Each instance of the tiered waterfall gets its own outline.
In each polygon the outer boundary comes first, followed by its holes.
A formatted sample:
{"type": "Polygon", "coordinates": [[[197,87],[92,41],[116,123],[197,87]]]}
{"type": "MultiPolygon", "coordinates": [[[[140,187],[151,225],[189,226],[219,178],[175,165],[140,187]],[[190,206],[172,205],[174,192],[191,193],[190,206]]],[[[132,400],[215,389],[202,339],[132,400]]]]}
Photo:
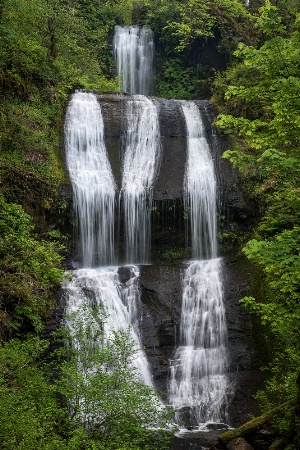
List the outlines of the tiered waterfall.
{"type": "MultiPolygon", "coordinates": [[[[160,117],[161,100],[145,97],[153,92],[153,35],[149,29],[134,27],[116,27],[114,42],[115,54],[118,73],[123,81],[123,90],[135,94],[130,96],[119,94],[122,113],[116,116],[122,123],[122,132],[119,142],[119,163],[122,173],[114,177],[106,144],[107,133],[104,124],[101,97],[93,93],[75,92],[71,98],[66,115],[65,136],[66,159],[73,189],[74,207],[76,213],[78,253],[75,270],[71,281],[66,282],[64,287],[67,294],[67,312],[75,312],[86,299],[91,308],[98,304],[106,309],[108,317],[105,326],[107,334],[112,328],[124,331],[130,326],[133,339],[139,349],[135,364],[144,383],[152,385],[152,374],[142,345],[139,324],[146,314],[140,301],[139,274],[141,270],[137,265],[150,264],[151,216],[153,190],[163,156],[160,117]],[[119,176],[119,189],[115,181],[119,176]],[[121,255],[123,247],[125,256],[121,255]]],[[[176,419],[201,428],[208,422],[226,422],[226,397],[228,393],[225,309],[223,304],[222,273],[222,260],[217,257],[216,194],[216,178],[213,160],[200,113],[195,102],[173,102],[176,106],[176,120],[185,124],[187,162],[183,185],[185,215],[189,215],[189,239],[192,249],[193,260],[185,264],[182,280],[182,306],[178,347],[170,364],[171,370],[168,389],[168,402],[176,409],[176,419]]],[[[166,190],[171,178],[163,181],[166,190]]],[[[174,172],[166,172],[166,176],[172,177],[174,172]]],[[[179,131],[180,135],[184,142],[184,132],[179,131]]],[[[163,268],[160,272],[162,279],[165,275],[163,268]]]]}

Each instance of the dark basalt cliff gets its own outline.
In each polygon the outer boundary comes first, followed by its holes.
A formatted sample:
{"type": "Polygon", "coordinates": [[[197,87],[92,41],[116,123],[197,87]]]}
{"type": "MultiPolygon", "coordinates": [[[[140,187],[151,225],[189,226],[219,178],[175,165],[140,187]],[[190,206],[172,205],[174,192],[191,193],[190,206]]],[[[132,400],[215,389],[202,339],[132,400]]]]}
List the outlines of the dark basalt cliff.
{"type": "MultiPolygon", "coordinates": [[[[170,201],[181,200],[183,196],[183,183],[186,159],[186,138],[187,134],[184,119],[180,107],[180,101],[163,99],[152,97],[158,107],[161,139],[161,155],[158,173],[153,186],[153,198],[154,202],[165,200],[170,201]]],[[[206,130],[206,136],[211,148],[218,180],[220,206],[230,220],[234,218],[238,222],[248,221],[248,226],[251,214],[245,203],[237,182],[235,173],[228,161],[221,159],[221,155],[228,147],[226,141],[212,124],[216,113],[212,104],[206,100],[195,101],[200,111],[206,130]]],[[[104,118],[105,128],[105,141],[110,161],[118,189],[121,189],[121,175],[123,146],[127,128],[126,109],[126,104],[132,96],[125,94],[104,94],[98,96],[104,118]]]]}
{"type": "MultiPolygon", "coordinates": [[[[187,152],[186,145],[187,133],[184,118],[181,112],[180,101],[163,99],[152,97],[158,108],[160,131],[161,154],[156,178],[152,188],[153,199],[152,216],[152,261],[159,261],[165,251],[173,250],[177,248],[181,249],[188,245],[185,232],[186,226],[184,218],[183,193],[184,176],[187,152]]],[[[226,141],[212,124],[216,113],[212,103],[206,100],[199,100],[195,102],[199,108],[206,131],[206,137],[210,145],[217,175],[218,195],[218,209],[221,231],[237,233],[247,230],[254,220],[251,212],[245,202],[241,190],[239,189],[237,177],[229,162],[221,158],[222,152],[228,148],[226,141]]],[[[109,158],[118,189],[121,189],[122,160],[127,129],[126,104],[132,97],[126,94],[104,94],[98,96],[104,118],[105,130],[105,141],[109,158]]]]}

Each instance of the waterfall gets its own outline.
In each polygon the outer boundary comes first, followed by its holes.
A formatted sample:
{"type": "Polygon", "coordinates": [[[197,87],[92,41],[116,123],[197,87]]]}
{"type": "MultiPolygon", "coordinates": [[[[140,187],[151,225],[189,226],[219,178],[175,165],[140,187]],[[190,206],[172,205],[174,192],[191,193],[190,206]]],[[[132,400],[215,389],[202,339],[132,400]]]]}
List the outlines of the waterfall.
{"type": "Polygon", "coordinates": [[[117,69],[117,75],[122,79],[122,91],[134,94],[150,95],[153,94],[154,68],[153,60],[154,54],[153,32],[148,27],[138,27],[128,26],[124,27],[116,26],[114,38],[114,52],[117,69]]]}
{"type": "Polygon", "coordinates": [[[114,260],[114,220],[115,184],[107,154],[104,142],[104,125],[100,106],[95,95],[91,93],[76,92],[72,97],[67,110],[65,130],[65,137],[66,159],[73,190],[74,203],[78,224],[79,246],[83,267],[90,267],[100,264],[112,264],[114,260]]]}
{"type": "Polygon", "coordinates": [[[187,126],[188,138],[188,153],[184,185],[184,198],[185,208],[190,214],[190,219],[192,252],[193,258],[215,258],[217,253],[216,236],[216,182],[213,163],[210,153],[209,145],[205,136],[205,131],[202,119],[199,111],[194,102],[182,102],[182,108],[187,126]]]}
{"type": "Polygon", "coordinates": [[[150,229],[151,225],[150,218],[151,212],[152,186],[158,165],[160,153],[160,137],[157,107],[153,101],[146,97],[137,94],[133,99],[128,101],[126,114],[128,119],[128,128],[125,151],[123,169],[122,192],[121,193],[124,207],[126,256],[126,263],[145,263],[149,262],[150,252],[150,229]]]}
{"type": "Polygon", "coordinates": [[[121,283],[118,273],[118,267],[82,268],[73,272],[73,280],[64,284],[64,288],[67,299],[67,316],[77,311],[80,306],[87,300],[91,308],[97,306],[104,310],[107,315],[104,325],[104,335],[109,336],[112,330],[121,331],[125,332],[130,330],[130,336],[135,345],[138,350],[133,361],[133,365],[137,368],[142,382],[152,386],[152,380],[150,371],[144,351],[141,350],[141,346],[138,327],[138,314],[137,305],[139,298],[138,280],[139,274],[137,267],[133,266],[127,268],[131,276],[128,281],[121,283]]]}
{"type": "MultiPolygon", "coordinates": [[[[67,300],[67,312],[76,311],[85,300],[92,308],[98,304],[108,313],[104,326],[105,336],[109,335],[111,329],[125,331],[130,326],[131,336],[138,350],[134,364],[138,369],[142,382],[152,386],[152,377],[145,354],[141,349],[141,341],[138,326],[140,315],[139,269],[133,264],[148,264],[150,260],[152,190],[159,167],[161,156],[158,101],[141,95],[134,95],[126,98],[126,131],[122,137],[122,182],[119,197],[119,209],[115,208],[116,188],[104,141],[104,126],[99,99],[92,93],[76,92],[72,97],[67,110],[65,130],[66,158],[74,195],[74,206],[77,216],[81,268],[74,271],[72,279],[64,284],[67,300]],[[116,257],[118,253],[114,239],[114,216],[121,213],[119,241],[126,247],[125,263],[126,277],[121,277],[116,257]]],[[[199,110],[194,102],[180,101],[180,105],[187,132],[187,157],[184,181],[184,207],[189,216],[189,239],[191,243],[193,260],[186,265],[182,277],[182,311],[179,337],[180,341],[171,364],[171,375],[168,389],[170,403],[175,408],[177,422],[185,421],[188,425],[196,425],[201,428],[208,422],[226,422],[226,399],[229,392],[226,372],[227,368],[226,329],[222,282],[222,260],[217,257],[216,194],[216,179],[213,161],[199,110]]]]}
{"type": "MultiPolygon", "coordinates": [[[[65,136],[66,158],[74,195],[74,206],[77,217],[79,232],[79,237],[83,268],[74,271],[72,280],[65,283],[64,288],[67,300],[67,314],[76,311],[87,298],[92,309],[95,305],[103,307],[107,314],[107,318],[104,324],[104,332],[107,337],[111,329],[125,331],[130,327],[131,337],[136,346],[137,352],[134,364],[139,370],[141,380],[148,385],[152,385],[152,379],[145,354],[141,349],[141,345],[138,328],[139,274],[137,267],[128,268],[129,274],[128,281],[121,283],[118,273],[118,267],[95,267],[110,265],[114,259],[114,219],[115,185],[104,142],[104,127],[100,106],[94,94],[77,91],[72,97],[66,115],[65,136]]],[[[144,153],[148,151],[150,156],[149,161],[143,160],[143,171],[149,170],[149,174],[135,183],[134,177],[124,176],[126,189],[134,191],[133,198],[137,187],[142,186],[137,195],[136,200],[140,200],[149,188],[153,178],[156,153],[152,155],[153,149],[152,136],[150,131],[146,138],[144,153]]],[[[154,117],[149,126],[156,129],[154,136],[156,136],[157,128],[154,104],[149,99],[139,100],[143,105],[140,115],[144,124],[146,114],[154,117]]],[[[134,156],[128,156],[129,164],[133,164],[136,176],[141,177],[137,170],[138,162],[134,156]]],[[[142,217],[141,210],[137,205],[135,211],[142,217]]],[[[141,145],[134,149],[139,154],[141,145]]],[[[146,131],[145,125],[141,133],[146,131]]],[[[137,138],[143,140],[144,135],[137,138]]]]}
{"type": "Polygon", "coordinates": [[[198,259],[189,263],[184,272],[182,287],[182,309],[180,331],[180,345],[176,351],[171,367],[171,378],[169,386],[169,399],[176,412],[176,418],[178,422],[188,418],[189,424],[201,426],[207,422],[220,422],[226,420],[226,407],[227,379],[225,372],[227,363],[226,340],[226,326],[221,277],[221,261],[216,254],[216,182],[213,163],[208,143],[205,136],[203,122],[197,106],[192,102],[181,102],[187,128],[188,142],[188,156],[185,177],[185,208],[190,212],[191,239],[193,257],[198,259]]]}

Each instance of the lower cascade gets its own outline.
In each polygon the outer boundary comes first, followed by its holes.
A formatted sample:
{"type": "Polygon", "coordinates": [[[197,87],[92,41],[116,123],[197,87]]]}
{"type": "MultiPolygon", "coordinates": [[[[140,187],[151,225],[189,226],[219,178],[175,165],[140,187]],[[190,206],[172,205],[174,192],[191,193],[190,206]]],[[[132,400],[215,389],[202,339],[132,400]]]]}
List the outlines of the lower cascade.
{"type": "MultiPolygon", "coordinates": [[[[74,194],[74,207],[78,224],[79,258],[71,280],[64,283],[67,302],[67,314],[77,311],[84,302],[92,309],[96,306],[103,308],[105,315],[104,331],[108,337],[112,330],[127,331],[129,326],[131,337],[138,350],[133,364],[138,370],[142,382],[154,387],[151,369],[142,346],[142,339],[139,327],[143,314],[141,299],[138,264],[150,264],[151,213],[153,186],[158,173],[162,156],[159,117],[159,102],[139,94],[125,99],[126,107],[126,132],[122,135],[120,157],[122,161],[122,173],[119,193],[114,179],[105,142],[105,128],[101,106],[101,98],[92,93],[77,92],[72,96],[66,115],[65,136],[67,163],[74,194]],[[115,265],[119,251],[117,243],[125,248],[125,261],[122,267],[115,265]],[[123,221],[124,225],[116,239],[117,229],[114,225],[123,221]]],[[[226,422],[226,401],[229,391],[226,373],[227,368],[226,327],[222,282],[222,260],[217,257],[216,230],[216,180],[214,165],[200,112],[196,104],[190,101],[176,102],[180,107],[182,118],[185,122],[187,135],[186,143],[187,153],[185,176],[183,181],[185,214],[189,216],[189,236],[193,260],[187,263],[182,278],[182,308],[180,324],[179,344],[170,363],[170,371],[167,402],[175,409],[175,421],[186,427],[204,428],[207,422],[226,422]]]]}
{"type": "Polygon", "coordinates": [[[130,326],[130,335],[138,350],[133,363],[139,372],[141,381],[148,385],[152,386],[152,379],[148,363],[145,354],[141,349],[139,333],[137,326],[139,294],[138,283],[139,273],[137,267],[128,265],[125,269],[129,278],[127,281],[121,282],[118,267],[83,268],[74,271],[72,281],[65,283],[64,288],[67,298],[67,316],[78,310],[81,305],[88,300],[88,304],[92,309],[96,306],[102,308],[107,316],[104,323],[104,330],[106,337],[113,330],[126,332],[130,326]]]}
{"type": "Polygon", "coordinates": [[[217,258],[208,260],[192,261],[185,270],[183,280],[182,307],[182,313],[180,331],[180,345],[176,351],[171,367],[171,379],[169,389],[170,402],[176,411],[175,415],[177,423],[186,422],[190,425],[197,425],[209,422],[221,422],[226,420],[226,403],[227,379],[225,374],[226,366],[226,341],[225,312],[222,300],[222,285],[220,276],[221,270],[221,260],[217,258]]]}

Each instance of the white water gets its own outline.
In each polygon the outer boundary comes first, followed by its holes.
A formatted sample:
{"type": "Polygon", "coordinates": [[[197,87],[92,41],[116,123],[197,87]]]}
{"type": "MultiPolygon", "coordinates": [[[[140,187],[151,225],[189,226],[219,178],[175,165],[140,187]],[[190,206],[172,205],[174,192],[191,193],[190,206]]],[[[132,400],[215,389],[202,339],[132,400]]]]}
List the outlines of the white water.
{"type": "Polygon", "coordinates": [[[114,260],[114,216],[115,194],[115,184],[107,154],[104,142],[104,125],[100,106],[95,95],[91,93],[77,92],[72,96],[66,115],[65,136],[66,159],[73,189],[74,206],[78,222],[79,246],[83,267],[91,267],[97,264],[112,264],[114,260]]]}
{"type": "Polygon", "coordinates": [[[152,380],[147,360],[145,354],[141,349],[138,325],[138,313],[137,306],[139,299],[138,279],[139,275],[137,267],[132,266],[128,268],[131,277],[126,283],[121,283],[118,274],[118,267],[85,268],[74,271],[72,281],[65,283],[64,288],[67,295],[67,314],[69,315],[77,311],[80,306],[88,299],[89,304],[92,308],[96,306],[104,309],[104,313],[108,314],[104,324],[104,333],[107,339],[112,330],[127,332],[126,331],[130,330],[130,335],[138,350],[132,364],[138,369],[142,383],[152,386],[152,380]]]}
{"type": "MultiPolygon", "coordinates": [[[[105,336],[109,335],[111,329],[125,331],[131,326],[131,336],[138,350],[134,363],[138,370],[142,381],[148,385],[152,385],[151,375],[145,355],[141,348],[138,327],[137,306],[139,299],[138,279],[139,275],[137,267],[130,267],[130,278],[124,285],[120,281],[117,267],[94,267],[100,265],[109,266],[114,261],[114,220],[115,186],[114,180],[104,144],[104,126],[100,106],[95,95],[91,93],[77,92],[73,95],[68,107],[65,128],[65,135],[67,162],[74,195],[74,205],[79,226],[79,238],[83,267],[73,272],[73,279],[64,286],[67,296],[67,314],[78,310],[87,297],[92,308],[95,304],[104,307],[108,315],[104,325],[105,336]]],[[[141,184],[140,178],[135,184],[134,177],[127,177],[130,180],[126,184],[128,191],[141,184]]],[[[142,102],[149,106],[142,109],[143,113],[152,114],[153,104],[146,99],[142,102]]],[[[149,182],[153,179],[153,169],[151,172],[151,162],[147,165],[144,160],[143,171],[150,169],[149,182]]],[[[144,182],[143,187],[145,193],[149,188],[148,183],[144,182]]],[[[147,147],[151,155],[152,144],[147,147]]],[[[151,160],[157,156],[151,156],[151,160]]]]}
{"type": "Polygon", "coordinates": [[[188,136],[188,153],[184,184],[184,196],[185,207],[190,213],[191,240],[192,246],[192,253],[194,258],[215,258],[217,253],[216,232],[216,181],[213,163],[208,142],[205,136],[205,131],[203,122],[199,111],[195,103],[191,102],[182,102],[182,108],[187,126],[188,136]]]}
{"type": "Polygon", "coordinates": [[[127,92],[133,94],[138,94],[149,95],[153,94],[154,67],[153,63],[154,53],[153,32],[149,28],[145,27],[140,28],[131,26],[121,27],[116,25],[114,39],[114,52],[117,69],[117,75],[121,77],[123,92],[127,92]]]}
{"type": "Polygon", "coordinates": [[[216,182],[213,164],[208,143],[205,136],[203,122],[197,106],[192,102],[182,102],[182,109],[186,122],[188,138],[188,156],[185,177],[185,206],[190,213],[192,252],[195,258],[205,258],[190,262],[184,273],[182,287],[182,310],[180,330],[180,345],[171,364],[171,378],[169,386],[169,396],[171,404],[176,410],[176,418],[179,423],[187,417],[187,411],[183,412],[182,408],[188,408],[189,422],[201,426],[208,422],[221,422],[226,420],[226,410],[227,378],[225,374],[227,362],[226,341],[226,326],[221,277],[221,260],[216,257],[216,182]]]}
{"type": "Polygon", "coordinates": [[[176,351],[171,369],[171,378],[169,390],[171,404],[176,409],[178,422],[182,419],[180,409],[186,407],[191,408],[190,416],[192,421],[198,424],[209,422],[222,422],[225,418],[225,398],[227,386],[227,380],[224,374],[226,367],[226,351],[225,342],[226,332],[224,310],[222,299],[222,288],[220,276],[221,264],[219,258],[210,260],[196,261],[191,262],[185,271],[183,280],[182,311],[180,334],[181,345],[176,351]]]}
{"type": "Polygon", "coordinates": [[[139,95],[135,95],[133,100],[128,100],[126,114],[128,121],[128,130],[127,134],[123,168],[122,197],[124,210],[125,230],[126,258],[127,263],[144,264],[149,262],[150,254],[151,211],[152,193],[152,185],[155,178],[160,156],[160,137],[157,107],[153,101],[146,97],[139,95]]]}

